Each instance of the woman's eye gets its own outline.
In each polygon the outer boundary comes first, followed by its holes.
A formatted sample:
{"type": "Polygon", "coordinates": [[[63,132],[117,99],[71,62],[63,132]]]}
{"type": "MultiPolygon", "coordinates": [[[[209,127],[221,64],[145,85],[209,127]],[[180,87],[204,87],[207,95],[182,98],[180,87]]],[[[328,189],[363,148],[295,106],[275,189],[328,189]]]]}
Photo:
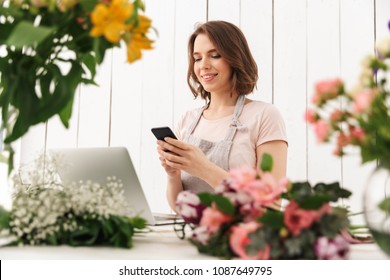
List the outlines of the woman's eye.
{"type": "Polygon", "coordinates": [[[221,55],[217,54],[214,54],[210,57],[215,58],[221,58],[221,55]]]}
{"type": "Polygon", "coordinates": [[[194,58],[195,63],[196,62],[201,60],[201,58],[194,58]]]}

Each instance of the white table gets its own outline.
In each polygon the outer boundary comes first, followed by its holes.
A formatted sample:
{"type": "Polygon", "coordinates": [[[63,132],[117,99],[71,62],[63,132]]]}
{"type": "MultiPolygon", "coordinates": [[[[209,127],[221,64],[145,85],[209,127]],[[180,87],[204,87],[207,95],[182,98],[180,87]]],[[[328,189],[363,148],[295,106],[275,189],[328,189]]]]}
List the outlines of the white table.
{"type": "MultiPolygon", "coordinates": [[[[188,240],[182,240],[176,237],[171,226],[164,226],[162,227],[153,227],[153,232],[134,237],[134,246],[130,249],[126,249],[106,247],[81,247],[59,246],[34,246],[12,247],[0,247],[0,259],[17,260],[27,260],[31,259],[38,260],[50,259],[57,260],[122,260],[126,259],[143,260],[198,260],[217,259],[210,256],[198,253],[196,247],[191,244],[188,240]]],[[[385,260],[390,259],[374,244],[359,244],[357,245],[351,245],[350,259],[357,260],[385,260]]]]}

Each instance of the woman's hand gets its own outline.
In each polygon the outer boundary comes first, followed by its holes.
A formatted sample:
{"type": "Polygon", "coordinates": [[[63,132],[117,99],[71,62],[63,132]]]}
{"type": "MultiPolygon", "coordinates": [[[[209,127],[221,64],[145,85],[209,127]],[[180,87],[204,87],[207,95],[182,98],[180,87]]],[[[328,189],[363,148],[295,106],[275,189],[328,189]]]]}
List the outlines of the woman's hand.
{"type": "Polygon", "coordinates": [[[204,178],[204,174],[208,171],[210,164],[212,164],[207,158],[203,152],[197,147],[169,137],[164,139],[166,142],[162,141],[158,141],[158,150],[162,160],[169,170],[182,170],[192,175],[197,177],[204,178]]]}
{"type": "MultiPolygon", "coordinates": [[[[161,145],[158,145],[157,148],[158,154],[159,152],[159,159],[161,164],[168,176],[168,177],[172,178],[181,176],[180,175],[180,169],[174,168],[167,164],[167,160],[164,156],[165,153],[161,145]]],[[[158,142],[160,142],[159,140],[158,142]]]]}
{"type": "Polygon", "coordinates": [[[162,141],[158,141],[158,144],[162,151],[161,155],[164,160],[165,158],[165,164],[174,169],[182,170],[190,174],[203,180],[213,187],[218,186],[222,180],[228,177],[228,172],[210,161],[202,151],[197,147],[172,138],[165,138],[166,142],[162,141]]]}

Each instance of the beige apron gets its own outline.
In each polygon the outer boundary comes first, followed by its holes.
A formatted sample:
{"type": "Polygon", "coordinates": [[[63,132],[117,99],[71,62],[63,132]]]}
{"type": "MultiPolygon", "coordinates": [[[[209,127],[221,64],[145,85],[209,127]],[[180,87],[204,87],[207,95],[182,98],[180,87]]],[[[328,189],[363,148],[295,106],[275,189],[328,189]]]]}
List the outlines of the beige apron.
{"type": "MultiPolygon", "coordinates": [[[[245,95],[240,95],[236,103],[232,119],[227,133],[224,139],[219,142],[212,142],[195,137],[193,133],[202,116],[204,109],[205,111],[206,106],[202,107],[198,112],[195,118],[186,131],[184,137],[184,142],[191,144],[200,148],[209,160],[218,166],[227,171],[229,170],[229,156],[233,141],[233,139],[238,129],[246,129],[241,124],[238,119],[244,107],[245,99],[245,95]]],[[[193,176],[186,172],[182,171],[181,176],[184,190],[192,190],[196,192],[213,192],[214,190],[210,185],[200,178],[193,176]]]]}

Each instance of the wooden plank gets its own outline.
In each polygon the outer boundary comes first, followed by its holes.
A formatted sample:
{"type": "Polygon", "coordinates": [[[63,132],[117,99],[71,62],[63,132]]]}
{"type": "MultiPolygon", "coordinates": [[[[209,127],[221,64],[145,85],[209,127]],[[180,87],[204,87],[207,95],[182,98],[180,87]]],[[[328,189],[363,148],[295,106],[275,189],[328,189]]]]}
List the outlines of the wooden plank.
{"type": "Polygon", "coordinates": [[[109,138],[110,99],[111,85],[111,76],[112,50],[107,50],[103,63],[97,67],[97,73],[95,77],[95,81],[99,86],[89,85],[81,85],[81,91],[79,100],[80,104],[79,121],[79,128],[78,143],[79,147],[103,147],[108,146],[109,138]]]}
{"type": "MultiPolygon", "coordinates": [[[[339,19],[339,0],[321,1],[323,0],[315,0],[313,1],[307,1],[307,85],[308,99],[310,100],[314,92],[314,84],[320,81],[339,77],[340,73],[340,45],[339,30],[340,26],[339,19]]],[[[334,145],[330,144],[317,143],[312,127],[311,126],[308,135],[308,152],[307,156],[308,174],[308,180],[313,183],[320,182],[324,182],[341,181],[341,159],[333,156],[334,145]]],[[[301,164],[297,162],[294,164],[301,164]]]]}
{"type": "MultiPolygon", "coordinates": [[[[347,89],[350,89],[358,83],[359,76],[361,69],[361,62],[364,57],[369,54],[374,54],[374,2],[363,0],[345,0],[340,2],[340,33],[341,40],[340,49],[341,53],[340,56],[341,78],[345,81],[347,89]]],[[[350,199],[344,201],[345,205],[350,206],[350,211],[354,213],[361,212],[363,208],[362,203],[363,190],[367,180],[376,163],[361,165],[360,149],[350,147],[346,149],[347,155],[342,158],[342,185],[353,193],[350,199]]],[[[358,224],[363,224],[363,215],[353,216],[353,223],[358,224]]]]}
{"type": "Polygon", "coordinates": [[[185,112],[194,108],[204,106],[204,102],[199,96],[195,101],[187,83],[188,59],[188,39],[194,30],[196,25],[206,22],[206,16],[207,0],[185,0],[183,1],[176,1],[175,26],[174,60],[173,97],[173,121],[170,125],[174,128],[179,119],[185,112]]]}
{"type": "Polygon", "coordinates": [[[56,116],[48,121],[47,132],[46,149],[57,148],[66,148],[77,147],[78,143],[77,141],[78,131],[79,103],[80,89],[80,85],[76,91],[73,104],[72,114],[71,118],[69,122],[69,128],[65,128],[58,116],[56,116]]]}
{"type": "Polygon", "coordinates": [[[155,26],[158,30],[159,36],[155,44],[155,49],[147,54],[143,60],[144,65],[142,74],[144,79],[142,97],[141,134],[141,145],[140,172],[139,176],[147,198],[153,208],[153,212],[166,212],[170,210],[166,199],[166,175],[160,172],[156,174],[155,170],[161,170],[161,167],[156,150],[156,140],[150,130],[152,127],[172,124],[173,120],[173,102],[174,58],[175,4],[174,0],[163,1],[155,0],[150,0],[146,2],[148,14],[154,21],[155,26]]]}
{"type": "Polygon", "coordinates": [[[273,44],[272,40],[273,34],[273,12],[272,1],[264,1],[248,0],[246,1],[241,1],[240,16],[240,26],[247,39],[249,46],[258,66],[259,72],[259,77],[258,86],[253,95],[249,95],[248,97],[255,100],[260,100],[271,103],[273,102],[273,44]]]}
{"type": "MultiPolygon", "coordinates": [[[[134,165],[137,172],[140,172],[141,141],[142,127],[142,89],[144,81],[144,76],[142,75],[143,63],[142,59],[131,64],[126,62],[126,46],[122,46],[122,48],[114,50],[113,63],[113,70],[112,79],[113,77],[112,92],[111,127],[110,146],[123,146],[127,148],[131,156],[134,165]]],[[[146,57],[150,54],[146,52],[142,57],[146,57]]]]}
{"type": "Polygon", "coordinates": [[[209,0],[208,3],[208,20],[223,20],[228,21],[239,26],[240,26],[240,0],[209,0]]]}
{"type": "Polygon", "coordinates": [[[303,117],[306,109],[307,96],[306,79],[306,57],[307,53],[306,44],[306,36],[307,32],[306,19],[306,0],[293,1],[283,0],[277,0],[274,7],[275,11],[274,18],[275,25],[274,60],[274,102],[281,112],[285,121],[289,143],[287,173],[288,177],[292,180],[307,180],[307,128],[303,117]]]}

